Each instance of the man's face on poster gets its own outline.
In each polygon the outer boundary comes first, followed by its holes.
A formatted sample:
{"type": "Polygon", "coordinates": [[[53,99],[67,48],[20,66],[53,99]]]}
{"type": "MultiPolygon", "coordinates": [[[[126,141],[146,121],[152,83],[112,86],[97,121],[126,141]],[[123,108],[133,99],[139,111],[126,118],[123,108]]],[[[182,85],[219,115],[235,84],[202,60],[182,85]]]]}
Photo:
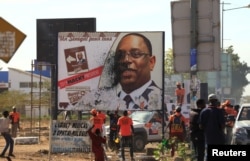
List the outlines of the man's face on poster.
{"type": "Polygon", "coordinates": [[[78,60],[79,60],[83,59],[83,55],[82,52],[78,52],[77,54],[78,60]]]}
{"type": "Polygon", "coordinates": [[[135,35],[128,35],[130,36],[125,36],[120,42],[116,50],[116,59],[118,66],[117,64],[118,70],[117,68],[116,73],[118,76],[119,82],[124,90],[128,89],[129,91],[130,92],[140,87],[150,80],[151,78],[150,73],[153,69],[155,64],[155,56],[152,56],[143,38],[139,36],[135,35]]]}

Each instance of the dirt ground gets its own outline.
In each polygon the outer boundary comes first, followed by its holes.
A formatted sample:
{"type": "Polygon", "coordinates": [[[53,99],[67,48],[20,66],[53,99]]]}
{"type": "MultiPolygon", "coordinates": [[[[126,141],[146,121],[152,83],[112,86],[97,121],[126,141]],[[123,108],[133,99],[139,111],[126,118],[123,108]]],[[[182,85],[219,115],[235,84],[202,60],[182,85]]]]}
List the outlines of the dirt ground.
{"type": "MultiPolygon", "coordinates": [[[[21,125],[21,129],[18,133],[18,136],[34,136],[34,135],[40,138],[38,144],[33,144],[25,145],[15,144],[14,148],[14,152],[15,158],[0,158],[0,161],[4,160],[21,161],[73,161],[89,161],[94,160],[94,155],[90,153],[64,153],[50,154],[49,151],[49,121],[47,121],[40,123],[40,130],[41,131],[31,134],[33,135],[30,134],[31,130],[30,131],[31,123],[29,122],[22,122],[21,125]]],[[[117,161],[119,160],[118,153],[116,152],[106,151],[107,155],[110,161],[117,161]]],[[[0,136],[0,150],[1,152],[5,145],[5,142],[2,136],[0,136]]],[[[144,155],[146,155],[142,153],[135,153],[135,156],[144,155]]],[[[32,124],[33,129],[39,126],[35,125],[33,126],[32,124]]],[[[7,155],[8,150],[5,155],[7,155]]],[[[127,152],[125,151],[125,153],[129,153],[127,152]]]]}

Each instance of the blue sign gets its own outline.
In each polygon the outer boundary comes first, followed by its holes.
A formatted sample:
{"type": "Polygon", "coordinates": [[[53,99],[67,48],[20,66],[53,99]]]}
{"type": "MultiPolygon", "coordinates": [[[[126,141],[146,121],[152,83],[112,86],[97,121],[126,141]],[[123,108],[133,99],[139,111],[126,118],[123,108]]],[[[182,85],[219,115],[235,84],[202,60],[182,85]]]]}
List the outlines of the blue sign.
{"type": "Polygon", "coordinates": [[[191,71],[196,71],[197,69],[197,49],[191,49],[190,54],[190,65],[191,71]]]}

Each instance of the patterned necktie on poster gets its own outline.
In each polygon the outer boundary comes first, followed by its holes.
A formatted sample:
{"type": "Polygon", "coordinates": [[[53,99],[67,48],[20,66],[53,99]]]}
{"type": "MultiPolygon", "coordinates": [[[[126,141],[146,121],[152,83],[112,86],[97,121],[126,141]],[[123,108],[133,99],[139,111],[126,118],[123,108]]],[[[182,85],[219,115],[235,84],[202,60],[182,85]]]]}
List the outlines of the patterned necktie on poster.
{"type": "Polygon", "coordinates": [[[129,108],[129,104],[132,100],[133,101],[130,95],[126,95],[123,100],[127,103],[126,104],[127,110],[129,108]]]}
{"type": "MultiPolygon", "coordinates": [[[[133,104],[133,100],[130,95],[126,95],[123,100],[127,103],[126,104],[127,109],[129,109],[129,105],[132,101],[133,104]]],[[[132,109],[139,109],[140,107],[138,105],[134,104],[132,109]]]]}

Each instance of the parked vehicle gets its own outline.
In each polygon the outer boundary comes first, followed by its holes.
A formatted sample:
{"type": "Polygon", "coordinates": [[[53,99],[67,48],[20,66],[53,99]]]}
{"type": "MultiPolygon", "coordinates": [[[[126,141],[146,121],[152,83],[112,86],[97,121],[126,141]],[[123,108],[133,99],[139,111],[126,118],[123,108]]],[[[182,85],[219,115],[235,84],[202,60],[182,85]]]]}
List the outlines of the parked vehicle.
{"type": "MultiPolygon", "coordinates": [[[[162,141],[163,137],[163,132],[166,137],[164,138],[168,138],[168,132],[165,131],[167,130],[166,126],[168,122],[165,119],[163,122],[163,119],[161,111],[135,111],[128,117],[131,117],[133,121],[134,130],[133,145],[135,151],[143,151],[147,143],[154,142],[158,142],[162,141]]],[[[106,136],[109,136],[109,126],[106,126],[106,136]]]]}
{"type": "Polygon", "coordinates": [[[236,144],[243,145],[250,144],[250,103],[248,104],[242,104],[242,105],[239,110],[238,114],[236,118],[234,127],[233,128],[233,133],[232,144],[236,144]]]}

